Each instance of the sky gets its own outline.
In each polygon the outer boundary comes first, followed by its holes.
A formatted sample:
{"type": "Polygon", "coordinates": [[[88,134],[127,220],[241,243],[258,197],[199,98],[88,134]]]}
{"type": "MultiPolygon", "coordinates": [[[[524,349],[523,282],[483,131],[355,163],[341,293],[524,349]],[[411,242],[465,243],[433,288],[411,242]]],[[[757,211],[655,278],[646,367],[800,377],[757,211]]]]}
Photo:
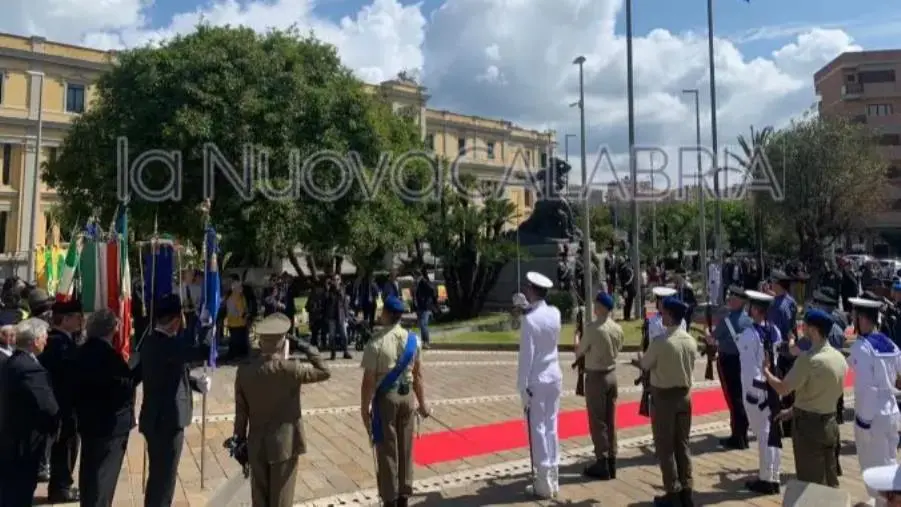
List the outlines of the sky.
{"type": "MultiPolygon", "coordinates": [[[[171,36],[192,31],[198,23],[244,25],[258,29],[296,27],[336,46],[345,64],[367,83],[390,79],[402,70],[414,73],[430,91],[430,107],[508,120],[525,127],[556,130],[562,156],[564,134],[580,134],[578,110],[568,106],[579,99],[578,68],[571,63],[576,56],[585,55],[584,78],[588,175],[593,183],[612,180],[614,172],[594,155],[606,146],[618,176],[628,170],[625,0],[245,0],[5,0],[0,30],[104,49],[119,49],[161,41],[171,36]]],[[[816,104],[812,74],[843,51],[892,48],[901,27],[901,5],[895,0],[865,0],[858,4],[835,0],[714,0],[718,135],[721,150],[754,126],[784,127],[816,104]],[[866,4],[865,13],[855,15],[850,7],[866,4]]],[[[666,175],[677,180],[680,146],[695,146],[694,102],[682,90],[700,88],[702,146],[710,146],[710,124],[706,2],[702,0],[633,0],[636,146],[659,146],[668,157],[666,175]]],[[[694,153],[681,156],[686,173],[695,171],[694,153]]],[[[570,161],[578,168],[577,138],[570,140],[570,161]]],[[[644,171],[652,159],[643,153],[636,164],[644,171]]],[[[653,161],[657,168],[664,163],[660,154],[653,161]]]]}

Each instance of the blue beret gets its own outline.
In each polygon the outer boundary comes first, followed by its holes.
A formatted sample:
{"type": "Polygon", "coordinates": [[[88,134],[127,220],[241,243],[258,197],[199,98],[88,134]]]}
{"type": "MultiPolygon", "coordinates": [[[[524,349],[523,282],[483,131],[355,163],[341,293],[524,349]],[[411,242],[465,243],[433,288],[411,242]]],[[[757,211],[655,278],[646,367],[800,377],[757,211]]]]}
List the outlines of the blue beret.
{"type": "Polygon", "coordinates": [[[603,291],[599,291],[596,297],[596,302],[609,310],[612,310],[614,306],[614,302],[611,296],[607,293],[603,291]]]}
{"type": "Polygon", "coordinates": [[[395,296],[389,296],[385,298],[383,308],[389,311],[397,313],[404,313],[406,310],[406,306],[403,301],[399,298],[395,296]]]}
{"type": "Polygon", "coordinates": [[[897,291],[901,291],[901,281],[896,281],[893,283],[892,290],[897,291]]]}
{"type": "Polygon", "coordinates": [[[682,300],[675,296],[669,296],[663,299],[663,308],[673,313],[677,316],[682,316],[688,311],[688,307],[682,300]]]}
{"type": "Polygon", "coordinates": [[[175,294],[169,294],[159,298],[154,305],[153,312],[154,318],[164,318],[181,315],[182,311],[182,305],[179,296],[175,294]]]}
{"type": "Polygon", "coordinates": [[[825,327],[831,327],[834,321],[831,315],[819,309],[809,309],[805,314],[804,319],[805,323],[825,327]]]}

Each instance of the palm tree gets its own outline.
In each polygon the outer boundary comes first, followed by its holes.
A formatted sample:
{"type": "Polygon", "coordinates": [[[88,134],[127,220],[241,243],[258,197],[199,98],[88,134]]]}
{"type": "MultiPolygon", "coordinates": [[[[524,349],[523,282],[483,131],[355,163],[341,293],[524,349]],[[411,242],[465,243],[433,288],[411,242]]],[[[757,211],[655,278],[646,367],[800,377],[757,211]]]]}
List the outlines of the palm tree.
{"type": "MultiPolygon", "coordinates": [[[[757,162],[757,158],[767,146],[774,132],[773,126],[767,126],[757,131],[752,125],[750,131],[750,135],[747,139],[743,134],[738,136],[737,140],[742,151],[742,155],[731,153],[732,158],[743,168],[748,171],[754,171],[757,162]]],[[[764,241],[763,226],[763,203],[759,200],[760,196],[752,194],[752,204],[754,211],[754,218],[756,241],[758,253],[758,264],[761,270],[764,266],[763,261],[764,241]]]]}

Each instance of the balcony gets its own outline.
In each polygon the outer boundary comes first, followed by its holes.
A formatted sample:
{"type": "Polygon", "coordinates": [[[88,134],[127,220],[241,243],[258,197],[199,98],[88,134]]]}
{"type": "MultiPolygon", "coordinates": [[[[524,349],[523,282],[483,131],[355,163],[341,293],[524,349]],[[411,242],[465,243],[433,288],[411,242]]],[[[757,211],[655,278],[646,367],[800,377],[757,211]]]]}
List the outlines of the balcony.
{"type": "Polygon", "coordinates": [[[863,93],[863,85],[859,83],[848,83],[842,86],[842,99],[848,100],[859,99],[863,93]]]}

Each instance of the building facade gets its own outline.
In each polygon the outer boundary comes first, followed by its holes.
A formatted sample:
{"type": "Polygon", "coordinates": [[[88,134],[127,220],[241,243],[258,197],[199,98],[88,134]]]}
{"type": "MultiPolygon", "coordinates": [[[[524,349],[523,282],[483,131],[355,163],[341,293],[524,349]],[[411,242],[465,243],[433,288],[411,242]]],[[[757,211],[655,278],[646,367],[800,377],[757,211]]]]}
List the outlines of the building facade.
{"type": "Polygon", "coordinates": [[[844,52],[814,74],[815,89],[819,99],[819,112],[821,116],[842,116],[874,128],[880,145],[880,150],[890,164],[889,174],[890,180],[889,199],[885,211],[878,214],[868,224],[873,231],[901,233],[901,86],[897,80],[901,72],[901,50],[844,52]]]}

